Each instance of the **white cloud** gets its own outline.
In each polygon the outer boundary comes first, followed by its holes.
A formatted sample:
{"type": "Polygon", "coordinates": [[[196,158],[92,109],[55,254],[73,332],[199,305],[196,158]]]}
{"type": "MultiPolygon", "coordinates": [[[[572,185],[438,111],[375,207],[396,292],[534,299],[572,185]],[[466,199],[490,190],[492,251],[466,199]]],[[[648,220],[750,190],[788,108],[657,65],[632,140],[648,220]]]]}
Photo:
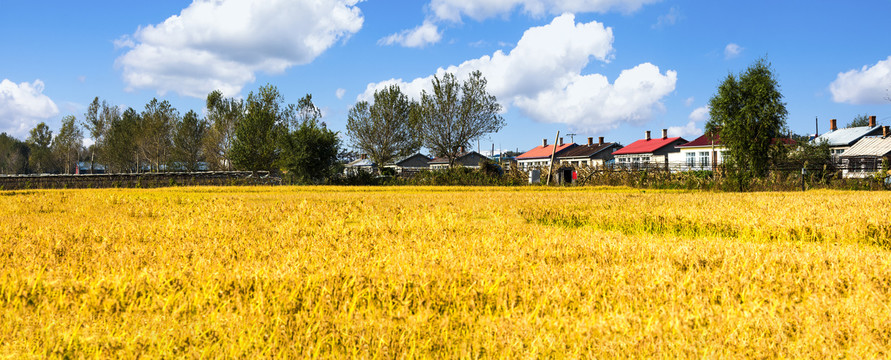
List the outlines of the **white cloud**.
{"type": "Polygon", "coordinates": [[[405,30],[399,33],[393,34],[379,40],[377,44],[384,45],[392,45],[397,44],[404,47],[417,48],[422,48],[428,45],[438,43],[442,37],[437,25],[436,25],[429,21],[425,21],[422,25],[410,30],[405,30]]]}
{"type": "Polygon", "coordinates": [[[532,16],[542,16],[546,14],[555,15],[568,12],[573,13],[588,13],[592,12],[603,13],[614,11],[625,13],[631,13],[637,10],[642,6],[646,4],[658,2],[660,0],[574,0],[570,1],[560,0],[431,0],[429,7],[437,19],[460,22],[462,17],[467,16],[478,21],[497,16],[508,14],[517,9],[532,16]]]}
{"type": "MultiPolygon", "coordinates": [[[[563,14],[547,25],[528,29],[513,50],[506,54],[499,50],[492,55],[466,61],[460,65],[437,69],[435,74],[441,77],[445,72],[454,73],[460,80],[479,69],[488,80],[488,91],[496,96],[502,104],[516,106],[535,121],[567,124],[578,130],[601,131],[616,128],[623,122],[642,123],[648,120],[653,112],[662,109],[661,99],[675,89],[677,73],[669,70],[662,74],[656,65],[645,63],[623,71],[612,85],[605,76],[598,74],[581,74],[592,58],[608,64],[612,56],[613,30],[596,21],[576,24],[573,14],[563,14]]],[[[395,79],[369,84],[364,93],[358,96],[358,100],[371,100],[374,91],[396,83],[410,96],[419,99],[421,91],[430,89],[431,76],[409,80],[395,79]]]]}
{"type": "Polygon", "coordinates": [[[689,116],[689,119],[696,122],[702,122],[708,119],[710,110],[710,106],[703,106],[693,110],[689,116]]]}
{"type": "Polygon", "coordinates": [[[36,124],[59,114],[58,106],[50,98],[43,94],[44,83],[38,79],[31,83],[24,82],[17,84],[5,78],[0,84],[0,132],[5,132],[22,140],[36,124]]]}
{"type": "Polygon", "coordinates": [[[667,14],[661,15],[657,18],[657,23],[652,26],[652,28],[657,29],[661,29],[665,27],[674,25],[681,20],[682,16],[677,6],[672,6],[667,14]]]}
{"type": "Polygon", "coordinates": [[[346,90],[342,88],[338,88],[335,93],[335,94],[338,99],[342,99],[344,96],[346,92],[346,90]]]}
{"type": "Polygon", "coordinates": [[[356,4],[360,0],[323,0],[311,1],[267,0],[262,1],[242,0],[195,0],[185,9],[161,23],[140,28],[133,35],[116,40],[115,47],[130,49],[115,61],[121,69],[128,90],[144,88],[156,90],[161,95],[172,91],[186,96],[203,97],[212,90],[218,89],[228,96],[238,95],[244,85],[255,80],[255,73],[261,71],[271,74],[281,73],[291,66],[309,63],[341,39],[347,38],[361,29],[364,20],[356,4]]]}
{"type": "Polygon", "coordinates": [[[725,48],[724,52],[725,58],[726,59],[731,59],[736,57],[740,55],[744,48],[737,44],[733,43],[729,43],[725,48]]]}
{"type": "Polygon", "coordinates": [[[878,62],[872,66],[864,66],[859,70],[853,69],[843,73],[839,73],[836,79],[830,85],[830,90],[833,96],[833,100],[838,103],[861,104],[878,104],[887,103],[889,95],[891,92],[891,55],[886,59],[878,62]]]}
{"type": "Polygon", "coordinates": [[[679,136],[687,138],[687,140],[692,140],[696,137],[700,136],[703,132],[703,131],[699,124],[708,119],[710,107],[706,106],[702,106],[693,110],[689,116],[689,120],[686,125],[679,127],[675,126],[673,127],[669,127],[668,131],[671,136],[679,136]]]}
{"type": "Polygon", "coordinates": [[[692,106],[695,101],[695,97],[690,97],[686,99],[684,103],[686,107],[692,106]]]}

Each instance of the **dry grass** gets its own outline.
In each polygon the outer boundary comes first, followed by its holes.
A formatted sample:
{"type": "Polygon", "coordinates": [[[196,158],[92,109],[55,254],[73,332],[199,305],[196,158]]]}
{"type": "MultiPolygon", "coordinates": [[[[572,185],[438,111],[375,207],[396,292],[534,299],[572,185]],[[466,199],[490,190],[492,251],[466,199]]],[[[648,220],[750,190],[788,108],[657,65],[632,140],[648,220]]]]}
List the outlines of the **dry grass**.
{"type": "Polygon", "coordinates": [[[185,188],[181,189],[0,192],[0,353],[10,357],[278,357],[445,357],[488,358],[733,357],[762,358],[841,357],[870,358],[891,356],[891,263],[889,252],[891,193],[837,192],[728,194],[663,192],[618,189],[461,188],[276,188],[185,188]]]}

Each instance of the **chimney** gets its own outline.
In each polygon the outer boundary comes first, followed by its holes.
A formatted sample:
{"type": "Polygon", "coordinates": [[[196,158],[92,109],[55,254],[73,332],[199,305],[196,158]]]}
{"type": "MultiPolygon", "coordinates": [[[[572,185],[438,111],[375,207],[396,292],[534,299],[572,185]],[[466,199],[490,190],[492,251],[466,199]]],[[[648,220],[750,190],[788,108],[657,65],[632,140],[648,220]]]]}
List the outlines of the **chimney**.
{"type": "Polygon", "coordinates": [[[466,150],[465,146],[460,146],[459,148],[459,152],[462,153],[462,154],[466,152],[466,150]]]}
{"type": "Polygon", "coordinates": [[[830,131],[834,131],[837,130],[837,120],[835,119],[831,119],[830,122],[830,131]]]}
{"type": "Polygon", "coordinates": [[[871,127],[871,128],[876,126],[876,116],[870,116],[869,119],[869,127],[871,127]]]}
{"type": "Polygon", "coordinates": [[[667,139],[667,129],[662,129],[662,139],[667,139]]]}
{"type": "Polygon", "coordinates": [[[367,154],[364,154],[364,153],[360,155],[360,157],[363,161],[364,160],[367,158],[367,154]]]}
{"type": "Polygon", "coordinates": [[[564,140],[561,136],[561,138],[559,138],[558,142],[558,146],[563,146],[564,144],[564,140]]]}
{"type": "Polygon", "coordinates": [[[547,147],[548,146],[547,144],[547,140],[546,138],[542,140],[542,145],[543,147],[547,147]]]}
{"type": "Polygon", "coordinates": [[[588,137],[588,144],[586,144],[590,147],[593,146],[593,137],[588,137]]]}
{"type": "Polygon", "coordinates": [[[645,140],[651,140],[651,133],[649,130],[645,132],[645,140]]]}
{"type": "Polygon", "coordinates": [[[883,138],[887,138],[889,135],[889,126],[883,126],[883,138]]]}
{"type": "Polygon", "coordinates": [[[598,145],[601,145],[601,147],[604,143],[604,137],[600,136],[602,137],[599,137],[599,140],[598,145]]]}

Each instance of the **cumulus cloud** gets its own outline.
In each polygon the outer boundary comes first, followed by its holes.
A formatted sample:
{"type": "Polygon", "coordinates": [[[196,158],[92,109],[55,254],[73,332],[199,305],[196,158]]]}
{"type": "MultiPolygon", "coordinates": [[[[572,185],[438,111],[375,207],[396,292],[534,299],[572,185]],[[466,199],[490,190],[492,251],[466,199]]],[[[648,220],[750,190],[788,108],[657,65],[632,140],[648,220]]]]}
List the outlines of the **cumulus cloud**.
{"type": "Polygon", "coordinates": [[[891,55],[886,59],[878,62],[872,66],[864,66],[859,70],[854,69],[843,73],[838,74],[836,79],[830,85],[830,89],[834,101],[839,103],[860,104],[879,104],[887,102],[891,88],[891,55]]]}
{"type": "Polygon", "coordinates": [[[39,79],[31,83],[24,82],[17,84],[5,78],[0,84],[0,132],[5,132],[13,136],[23,139],[36,124],[51,117],[58,115],[59,111],[57,106],[50,98],[43,94],[45,84],[39,79]]]}
{"type": "Polygon", "coordinates": [[[438,19],[459,22],[464,15],[479,21],[484,19],[506,14],[518,9],[527,14],[534,16],[541,16],[547,14],[555,15],[567,12],[576,13],[586,13],[593,12],[602,13],[616,11],[624,13],[632,13],[646,4],[658,2],[660,0],[576,0],[572,1],[556,0],[431,0],[429,7],[438,19]]]}
{"type": "Polygon", "coordinates": [[[392,45],[397,44],[404,47],[417,48],[422,48],[428,45],[438,43],[442,37],[437,25],[429,21],[425,21],[422,25],[410,30],[405,30],[399,33],[393,34],[379,40],[377,44],[384,45],[392,45]]]}
{"type": "MultiPolygon", "coordinates": [[[[598,22],[576,23],[573,14],[563,14],[547,25],[528,29],[514,48],[508,54],[498,50],[492,55],[466,61],[460,65],[437,69],[435,75],[440,77],[447,72],[456,74],[459,79],[464,79],[473,71],[480,70],[488,81],[488,91],[496,96],[504,106],[514,105],[535,121],[567,124],[578,130],[601,131],[615,128],[624,122],[639,124],[648,120],[653,112],[662,110],[661,98],[674,91],[677,78],[676,72],[669,70],[662,74],[657,66],[647,63],[622,71],[613,84],[602,74],[581,74],[592,58],[605,63],[613,58],[613,34],[611,29],[598,22]]],[[[371,100],[374,92],[392,84],[398,84],[410,97],[419,98],[422,90],[429,91],[433,75],[408,81],[393,79],[369,84],[364,93],[358,96],[358,100],[371,100]]]]}
{"type": "Polygon", "coordinates": [[[340,40],[347,38],[361,29],[364,20],[356,3],[360,0],[319,0],[310,2],[283,0],[194,0],[188,7],[161,23],[140,28],[131,36],[125,36],[115,41],[115,47],[130,49],[115,61],[121,69],[128,90],[139,89],[153,89],[162,95],[169,92],[200,98],[217,88],[229,96],[237,95],[246,84],[255,80],[255,74],[260,71],[271,74],[281,73],[290,67],[309,63],[340,40]]]}
{"type": "Polygon", "coordinates": [[[346,90],[342,88],[338,88],[335,93],[335,94],[338,99],[342,99],[344,96],[346,92],[346,90]]]}
{"type": "Polygon", "coordinates": [[[728,43],[730,44],[726,45],[724,51],[725,59],[731,59],[736,57],[740,55],[744,48],[737,44],[733,43],[728,43]]]}
{"type": "Polygon", "coordinates": [[[695,97],[690,97],[686,99],[684,103],[686,107],[692,106],[695,101],[695,97]]]}
{"type": "Polygon", "coordinates": [[[703,132],[700,123],[701,123],[708,119],[710,107],[706,106],[702,106],[693,110],[689,116],[689,120],[687,124],[683,126],[673,126],[668,129],[670,136],[678,136],[687,138],[687,140],[693,140],[693,138],[700,136],[703,132]]]}

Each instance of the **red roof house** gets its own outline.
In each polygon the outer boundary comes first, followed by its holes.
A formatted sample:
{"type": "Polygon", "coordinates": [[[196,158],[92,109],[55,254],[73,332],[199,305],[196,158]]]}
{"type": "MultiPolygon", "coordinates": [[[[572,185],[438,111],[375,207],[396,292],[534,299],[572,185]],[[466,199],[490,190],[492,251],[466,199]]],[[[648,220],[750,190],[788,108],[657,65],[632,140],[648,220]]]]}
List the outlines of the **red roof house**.
{"type": "Polygon", "coordinates": [[[614,152],[613,155],[616,159],[617,164],[620,166],[633,169],[655,167],[668,167],[668,154],[680,152],[676,147],[677,146],[688,142],[681,137],[667,137],[667,129],[663,129],[661,138],[652,139],[650,135],[650,131],[646,131],[646,135],[644,139],[638,140],[614,152]]]}
{"type": "Polygon", "coordinates": [[[541,167],[550,165],[550,158],[553,153],[556,153],[556,156],[560,156],[564,152],[577,146],[577,145],[573,143],[567,144],[563,143],[562,137],[556,145],[547,145],[547,139],[543,139],[542,145],[534,148],[522,154],[516,158],[518,165],[521,169],[525,169],[533,167],[541,167]]]}

